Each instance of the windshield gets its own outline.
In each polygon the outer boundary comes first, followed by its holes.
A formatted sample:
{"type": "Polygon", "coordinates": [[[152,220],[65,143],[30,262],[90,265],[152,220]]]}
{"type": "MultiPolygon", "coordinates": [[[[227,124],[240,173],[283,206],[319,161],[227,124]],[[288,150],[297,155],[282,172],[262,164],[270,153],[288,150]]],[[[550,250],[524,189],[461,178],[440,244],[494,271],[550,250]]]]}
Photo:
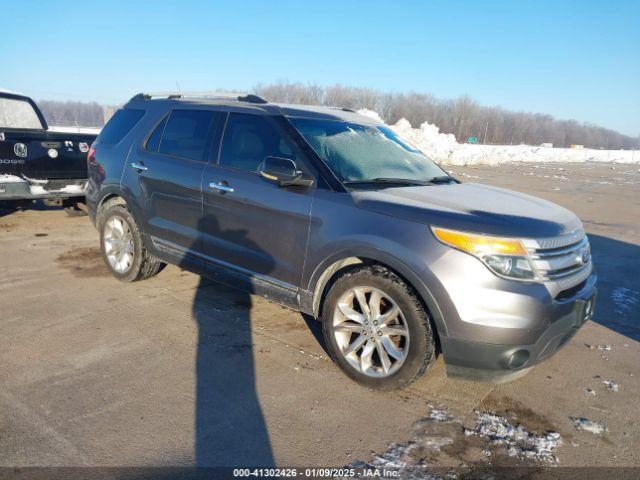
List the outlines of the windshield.
{"type": "Polygon", "coordinates": [[[10,98],[0,98],[0,128],[31,129],[43,129],[43,126],[33,107],[28,101],[10,98]]]}
{"type": "Polygon", "coordinates": [[[379,179],[403,179],[421,181],[427,181],[447,174],[441,168],[419,151],[405,143],[388,127],[383,125],[369,125],[331,120],[303,119],[295,118],[290,120],[302,135],[340,180],[345,183],[379,179]]]}

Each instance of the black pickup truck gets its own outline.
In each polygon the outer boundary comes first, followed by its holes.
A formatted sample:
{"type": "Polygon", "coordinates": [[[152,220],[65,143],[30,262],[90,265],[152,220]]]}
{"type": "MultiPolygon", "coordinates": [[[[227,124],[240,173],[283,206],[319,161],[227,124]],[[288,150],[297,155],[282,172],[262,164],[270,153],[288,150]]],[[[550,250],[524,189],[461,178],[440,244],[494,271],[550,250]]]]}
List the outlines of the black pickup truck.
{"type": "Polygon", "coordinates": [[[87,155],[98,132],[88,133],[72,128],[49,127],[42,113],[33,100],[28,97],[10,92],[0,90],[0,201],[11,200],[26,200],[43,199],[47,204],[63,205],[69,214],[79,213],[84,201],[84,191],[87,179],[87,155]]]}

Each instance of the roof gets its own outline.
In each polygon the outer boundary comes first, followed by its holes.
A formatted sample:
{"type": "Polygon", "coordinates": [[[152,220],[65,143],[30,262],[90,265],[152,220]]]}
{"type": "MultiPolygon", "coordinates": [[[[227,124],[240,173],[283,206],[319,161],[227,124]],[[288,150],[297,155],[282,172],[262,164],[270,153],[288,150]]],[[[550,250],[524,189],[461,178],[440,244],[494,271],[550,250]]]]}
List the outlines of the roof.
{"type": "Polygon", "coordinates": [[[205,93],[164,92],[160,93],[141,93],[132,97],[128,104],[136,104],[140,102],[174,102],[180,104],[230,106],[236,111],[249,110],[258,113],[275,115],[279,114],[292,118],[309,118],[342,121],[375,125],[381,124],[376,120],[346,108],[311,105],[306,105],[275,103],[270,102],[254,94],[217,92],[205,93]]]}
{"type": "Polygon", "coordinates": [[[274,105],[278,107],[286,117],[310,118],[345,121],[365,124],[378,125],[381,123],[372,118],[358,113],[352,110],[346,108],[311,105],[306,105],[284,104],[275,103],[274,105]]]}

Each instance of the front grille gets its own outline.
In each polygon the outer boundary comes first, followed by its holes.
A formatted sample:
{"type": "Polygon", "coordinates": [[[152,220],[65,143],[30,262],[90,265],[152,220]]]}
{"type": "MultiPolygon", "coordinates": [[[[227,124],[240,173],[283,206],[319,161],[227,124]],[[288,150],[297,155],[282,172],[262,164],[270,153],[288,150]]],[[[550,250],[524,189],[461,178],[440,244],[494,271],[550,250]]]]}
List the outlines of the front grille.
{"type": "Polygon", "coordinates": [[[591,272],[592,267],[589,243],[583,229],[567,235],[548,239],[531,240],[524,243],[526,248],[537,278],[543,281],[561,282],[568,289],[585,280],[591,272]]]}

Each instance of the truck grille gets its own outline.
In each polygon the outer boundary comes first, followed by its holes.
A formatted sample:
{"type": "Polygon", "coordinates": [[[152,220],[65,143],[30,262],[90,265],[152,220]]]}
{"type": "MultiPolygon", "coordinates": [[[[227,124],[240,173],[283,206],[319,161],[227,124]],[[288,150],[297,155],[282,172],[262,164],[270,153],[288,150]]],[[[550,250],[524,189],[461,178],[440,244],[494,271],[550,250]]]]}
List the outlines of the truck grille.
{"type": "Polygon", "coordinates": [[[543,281],[561,282],[563,288],[569,288],[583,281],[589,276],[592,270],[592,266],[589,241],[582,229],[567,235],[553,238],[532,240],[525,241],[525,246],[534,269],[536,278],[543,281]]]}

